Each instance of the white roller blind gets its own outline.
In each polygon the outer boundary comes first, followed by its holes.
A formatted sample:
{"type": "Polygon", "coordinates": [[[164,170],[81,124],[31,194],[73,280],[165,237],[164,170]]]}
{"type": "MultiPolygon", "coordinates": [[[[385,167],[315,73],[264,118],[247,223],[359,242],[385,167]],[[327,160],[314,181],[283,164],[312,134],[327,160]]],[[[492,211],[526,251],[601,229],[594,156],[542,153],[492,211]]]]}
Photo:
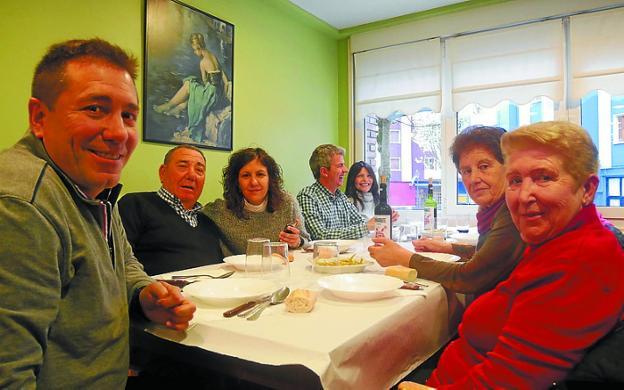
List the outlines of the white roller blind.
{"type": "Polygon", "coordinates": [[[563,72],[562,33],[561,20],[556,20],[453,38],[447,39],[447,53],[451,68],[453,103],[453,111],[459,111],[468,103],[477,103],[483,106],[491,107],[504,100],[510,100],[518,104],[524,104],[539,96],[547,96],[556,101],[562,100],[563,91],[562,76],[563,72]]]}
{"type": "Polygon", "coordinates": [[[570,26],[572,89],[571,95],[573,99],[580,99],[589,92],[595,90],[603,90],[612,95],[619,95],[624,94],[624,46],[622,42],[624,27],[624,9],[616,9],[590,14],[579,15],[570,17],[570,26]]]}
{"type": "Polygon", "coordinates": [[[441,103],[440,92],[440,42],[438,38],[426,41],[375,50],[354,54],[356,118],[361,119],[370,114],[375,114],[381,117],[386,117],[396,111],[406,114],[412,114],[426,108],[439,113],[441,103]]]}

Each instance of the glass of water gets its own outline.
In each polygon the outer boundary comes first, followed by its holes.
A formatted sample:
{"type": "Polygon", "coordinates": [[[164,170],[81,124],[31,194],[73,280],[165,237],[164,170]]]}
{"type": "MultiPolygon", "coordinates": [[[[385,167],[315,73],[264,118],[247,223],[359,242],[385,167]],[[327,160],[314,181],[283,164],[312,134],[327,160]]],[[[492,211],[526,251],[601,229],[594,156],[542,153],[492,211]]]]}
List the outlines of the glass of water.
{"type": "Polygon", "coordinates": [[[269,242],[264,244],[263,248],[262,267],[262,272],[270,278],[285,286],[290,278],[290,271],[288,255],[288,244],[281,242],[269,242]]]}
{"type": "Polygon", "coordinates": [[[252,238],[247,240],[247,246],[245,262],[245,273],[262,271],[262,261],[263,255],[264,245],[269,243],[271,240],[264,238],[252,238]]]}

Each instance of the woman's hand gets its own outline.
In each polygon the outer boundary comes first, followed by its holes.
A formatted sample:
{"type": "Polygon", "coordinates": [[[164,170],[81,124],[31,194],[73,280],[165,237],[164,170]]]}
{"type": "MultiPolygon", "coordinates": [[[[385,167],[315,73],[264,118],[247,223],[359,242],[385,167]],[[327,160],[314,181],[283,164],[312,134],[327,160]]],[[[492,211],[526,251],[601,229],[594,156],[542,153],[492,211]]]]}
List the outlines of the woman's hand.
{"type": "Polygon", "coordinates": [[[288,243],[289,248],[294,249],[300,247],[302,243],[302,240],[300,235],[300,231],[297,227],[301,222],[297,219],[293,225],[287,225],[285,229],[279,233],[279,238],[280,242],[288,243]]]}
{"type": "Polygon", "coordinates": [[[395,242],[390,239],[381,237],[376,237],[371,239],[375,244],[368,248],[369,253],[382,267],[393,265],[402,265],[408,267],[412,253],[395,242]]]}
{"type": "Polygon", "coordinates": [[[420,252],[434,252],[454,254],[452,244],[443,240],[434,239],[428,238],[413,240],[412,242],[415,251],[420,252]]]}

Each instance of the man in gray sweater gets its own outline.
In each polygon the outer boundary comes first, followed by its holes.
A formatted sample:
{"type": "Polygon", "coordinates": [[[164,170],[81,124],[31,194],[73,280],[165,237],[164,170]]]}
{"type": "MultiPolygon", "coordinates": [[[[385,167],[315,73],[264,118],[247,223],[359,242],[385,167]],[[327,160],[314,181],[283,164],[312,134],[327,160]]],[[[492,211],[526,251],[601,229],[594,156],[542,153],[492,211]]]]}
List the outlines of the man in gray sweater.
{"type": "Polygon", "coordinates": [[[179,330],[186,329],[196,307],[184,298],[176,287],[150,279],[136,260],[127,241],[115,204],[120,188],[120,173],[137,144],[136,121],[139,109],[135,84],[136,60],[118,47],[98,39],[68,41],[52,46],[36,68],[29,105],[29,132],[14,146],[0,153],[0,296],[0,337],[3,346],[0,350],[0,388],[123,388],[127,377],[129,312],[179,330]]]}

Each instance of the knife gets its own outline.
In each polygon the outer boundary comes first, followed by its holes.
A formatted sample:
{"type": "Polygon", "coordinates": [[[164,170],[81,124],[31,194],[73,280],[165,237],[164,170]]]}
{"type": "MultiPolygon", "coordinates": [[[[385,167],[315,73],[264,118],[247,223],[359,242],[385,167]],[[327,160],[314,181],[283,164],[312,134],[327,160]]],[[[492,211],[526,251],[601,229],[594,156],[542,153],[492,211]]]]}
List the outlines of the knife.
{"type": "Polygon", "coordinates": [[[240,305],[223,313],[223,316],[227,318],[232,317],[246,310],[250,309],[256,305],[262,302],[264,302],[270,299],[270,294],[259,299],[247,302],[240,305]]]}

